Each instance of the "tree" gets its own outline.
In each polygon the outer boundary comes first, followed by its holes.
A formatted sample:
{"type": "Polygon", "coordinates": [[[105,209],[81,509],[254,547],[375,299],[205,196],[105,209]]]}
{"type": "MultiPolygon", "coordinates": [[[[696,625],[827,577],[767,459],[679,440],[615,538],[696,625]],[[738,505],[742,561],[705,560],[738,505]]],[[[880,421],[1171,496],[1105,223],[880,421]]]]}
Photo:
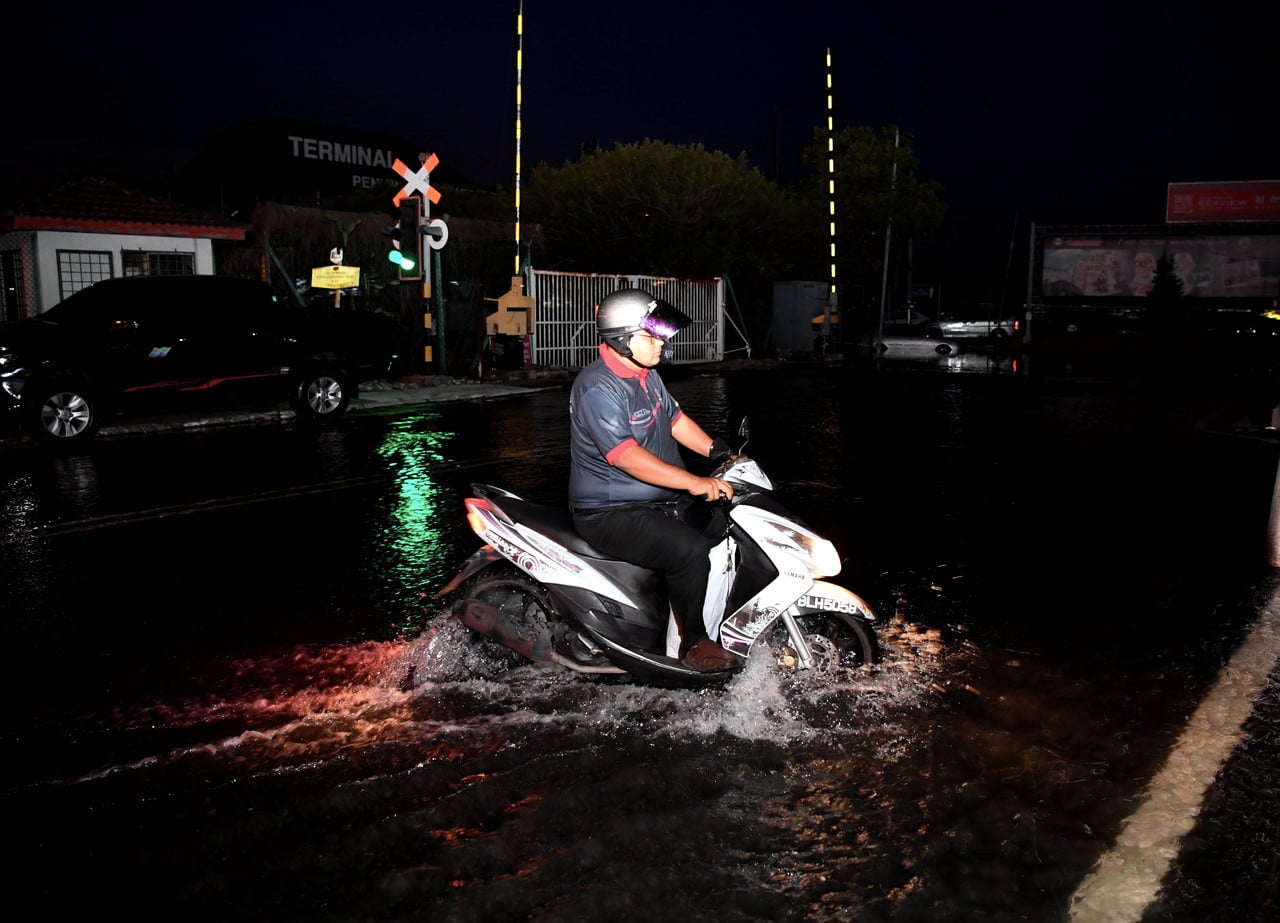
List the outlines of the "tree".
{"type": "MultiPolygon", "coordinates": [[[[884,126],[879,133],[869,126],[855,126],[839,130],[831,136],[835,171],[836,281],[851,289],[879,293],[883,273],[885,236],[892,220],[891,241],[920,243],[938,230],[946,213],[939,182],[919,178],[914,136],[894,125],[884,126]]],[[[814,140],[801,154],[802,161],[814,174],[802,185],[809,212],[816,212],[828,197],[828,142],[825,128],[814,128],[814,140]]],[[[891,264],[905,265],[905,259],[896,260],[891,250],[891,264]]]]}
{"type": "Polygon", "coordinates": [[[762,343],[768,332],[773,279],[796,278],[795,259],[801,239],[812,246],[811,263],[820,264],[824,245],[814,232],[823,225],[814,220],[810,228],[794,196],[749,165],[745,154],[734,157],[696,145],[676,145],[647,139],[635,144],[616,144],[610,151],[596,149],[556,169],[542,162],[531,173],[525,215],[535,222],[546,243],[534,255],[534,264],[542,268],[607,273],[667,275],[690,278],[728,276],[751,339],[762,343]]]}
{"type": "Polygon", "coordinates": [[[1152,287],[1148,293],[1149,305],[1146,312],[1149,316],[1148,328],[1155,332],[1173,333],[1182,332],[1188,319],[1187,300],[1184,295],[1183,285],[1175,270],[1175,260],[1165,250],[1157,260],[1152,278],[1152,287]]]}
{"type": "Polygon", "coordinates": [[[1177,301],[1184,295],[1181,279],[1176,274],[1174,261],[1165,250],[1157,260],[1152,278],[1152,286],[1147,296],[1154,302],[1164,304],[1177,301]]]}
{"type": "Polygon", "coordinates": [[[546,236],[547,253],[537,262],[582,271],[704,277],[773,263],[773,241],[780,215],[787,210],[781,190],[748,164],[744,153],[734,159],[723,153],[707,151],[702,145],[680,146],[647,139],[637,144],[617,144],[611,151],[597,150],[555,169],[543,162],[534,169],[527,194],[528,213],[546,236]]]}

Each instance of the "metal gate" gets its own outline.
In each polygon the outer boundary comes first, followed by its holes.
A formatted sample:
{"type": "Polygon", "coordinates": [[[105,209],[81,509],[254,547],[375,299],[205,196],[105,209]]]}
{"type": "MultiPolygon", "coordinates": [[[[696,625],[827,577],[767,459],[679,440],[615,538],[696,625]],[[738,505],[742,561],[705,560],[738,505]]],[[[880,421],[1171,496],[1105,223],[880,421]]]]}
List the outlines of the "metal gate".
{"type": "Polygon", "coordinates": [[[528,293],[535,303],[530,357],[533,367],[580,369],[596,359],[599,341],[595,325],[595,308],[604,297],[617,289],[626,287],[643,289],[677,307],[692,319],[693,323],[668,342],[669,357],[663,360],[678,364],[717,362],[723,359],[725,350],[725,287],[721,277],[704,280],[679,279],[638,275],[607,275],[533,270],[530,274],[528,293]]]}

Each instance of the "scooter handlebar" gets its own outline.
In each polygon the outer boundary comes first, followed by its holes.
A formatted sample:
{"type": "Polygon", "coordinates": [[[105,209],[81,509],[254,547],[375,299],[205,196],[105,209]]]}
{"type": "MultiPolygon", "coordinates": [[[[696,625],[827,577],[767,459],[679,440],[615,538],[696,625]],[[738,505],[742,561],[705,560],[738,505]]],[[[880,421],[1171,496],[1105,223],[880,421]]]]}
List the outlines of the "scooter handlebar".
{"type": "Polygon", "coordinates": [[[773,484],[757,463],[744,454],[731,457],[713,471],[712,476],[731,482],[737,492],[748,492],[773,489],[773,484]]]}

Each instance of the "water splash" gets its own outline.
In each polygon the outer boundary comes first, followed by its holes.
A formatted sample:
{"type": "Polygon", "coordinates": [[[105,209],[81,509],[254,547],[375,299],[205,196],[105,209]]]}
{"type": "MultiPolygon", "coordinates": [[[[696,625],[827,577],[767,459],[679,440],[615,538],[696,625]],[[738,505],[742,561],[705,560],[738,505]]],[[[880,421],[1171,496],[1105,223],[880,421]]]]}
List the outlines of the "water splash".
{"type": "Polygon", "coordinates": [[[101,755],[99,763],[71,777],[77,783],[129,772],[275,773],[331,763],[354,753],[374,755],[381,749],[432,749],[452,757],[530,739],[530,734],[577,735],[639,734],[675,743],[720,736],[779,745],[875,737],[879,748],[900,746],[892,729],[904,714],[923,707],[939,689],[938,677],[951,653],[936,630],[923,629],[899,616],[880,629],[883,662],[839,676],[793,676],[765,657],[751,657],[742,671],[723,686],[694,690],[659,689],[619,677],[586,677],[555,667],[527,663],[448,618],[438,618],[413,640],[290,650],[277,657],[222,663],[220,678],[202,677],[198,692],[89,717],[88,724],[127,730],[128,751],[101,755]]]}

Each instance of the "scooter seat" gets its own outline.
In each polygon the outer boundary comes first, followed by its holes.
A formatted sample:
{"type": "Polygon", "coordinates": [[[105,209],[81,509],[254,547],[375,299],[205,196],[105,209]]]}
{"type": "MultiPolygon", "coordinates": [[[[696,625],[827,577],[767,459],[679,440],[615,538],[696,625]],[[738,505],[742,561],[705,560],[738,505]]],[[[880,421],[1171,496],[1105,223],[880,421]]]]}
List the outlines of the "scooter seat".
{"type": "Polygon", "coordinates": [[[581,537],[574,527],[572,517],[567,509],[542,505],[511,497],[503,497],[500,501],[500,508],[512,519],[528,525],[574,553],[582,556],[594,558],[606,558],[604,554],[581,537]]]}

